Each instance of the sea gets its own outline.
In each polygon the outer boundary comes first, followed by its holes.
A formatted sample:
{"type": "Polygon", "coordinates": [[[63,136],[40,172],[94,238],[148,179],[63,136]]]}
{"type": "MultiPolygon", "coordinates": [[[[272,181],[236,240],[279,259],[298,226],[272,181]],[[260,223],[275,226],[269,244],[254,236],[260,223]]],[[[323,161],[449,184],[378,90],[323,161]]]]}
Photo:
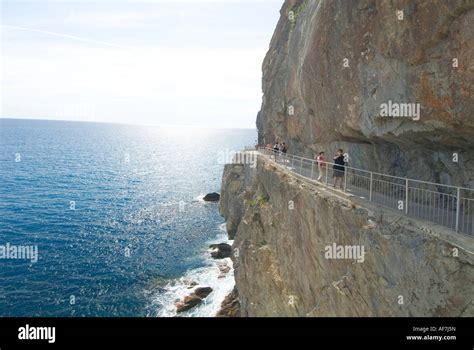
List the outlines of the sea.
{"type": "Polygon", "coordinates": [[[218,204],[201,200],[206,193],[219,192],[224,163],[232,158],[233,153],[255,143],[256,131],[251,129],[215,129],[169,126],[144,126],[98,123],[16,119],[0,119],[0,316],[133,317],[172,317],[215,316],[225,296],[232,290],[234,283],[231,259],[216,260],[211,258],[208,249],[210,243],[228,242],[224,220],[218,212],[218,204]],[[214,289],[202,304],[188,311],[176,315],[175,303],[190,293],[192,285],[209,286],[214,289]]]}

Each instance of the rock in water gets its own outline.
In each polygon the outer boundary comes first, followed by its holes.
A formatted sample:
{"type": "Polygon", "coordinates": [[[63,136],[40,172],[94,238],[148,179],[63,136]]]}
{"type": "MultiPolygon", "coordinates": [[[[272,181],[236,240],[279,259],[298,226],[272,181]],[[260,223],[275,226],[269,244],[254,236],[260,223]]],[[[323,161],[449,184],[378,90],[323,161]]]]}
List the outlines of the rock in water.
{"type": "Polygon", "coordinates": [[[202,299],[206,298],[213,290],[211,287],[199,287],[195,290],[194,294],[201,298],[202,299]]]}
{"type": "Polygon", "coordinates": [[[194,307],[202,302],[202,299],[198,296],[193,293],[193,294],[190,295],[185,297],[182,302],[178,302],[176,305],[177,309],[177,313],[180,313],[188,310],[194,307]]]}
{"type": "Polygon", "coordinates": [[[191,289],[198,285],[199,284],[195,281],[194,281],[190,282],[190,283],[187,288],[190,289],[191,289]]]}
{"type": "Polygon", "coordinates": [[[218,244],[214,244],[210,245],[211,250],[212,248],[211,255],[212,257],[216,259],[221,259],[226,258],[231,256],[231,252],[232,248],[229,244],[225,243],[220,243],[218,244]]]}
{"type": "Polygon", "coordinates": [[[225,263],[223,264],[218,265],[220,272],[218,276],[219,279],[224,278],[225,278],[226,274],[231,270],[230,266],[229,266],[225,263]]]}
{"type": "Polygon", "coordinates": [[[214,192],[206,195],[203,199],[205,201],[215,202],[219,201],[220,197],[220,194],[215,192],[214,192]]]}
{"type": "Polygon", "coordinates": [[[177,313],[180,313],[188,310],[200,304],[213,290],[211,287],[197,287],[194,292],[184,298],[183,301],[176,303],[177,313]]]}
{"type": "Polygon", "coordinates": [[[220,271],[220,272],[224,273],[224,274],[229,272],[231,268],[229,268],[231,267],[225,264],[221,264],[223,265],[219,265],[218,267],[220,271]]]}

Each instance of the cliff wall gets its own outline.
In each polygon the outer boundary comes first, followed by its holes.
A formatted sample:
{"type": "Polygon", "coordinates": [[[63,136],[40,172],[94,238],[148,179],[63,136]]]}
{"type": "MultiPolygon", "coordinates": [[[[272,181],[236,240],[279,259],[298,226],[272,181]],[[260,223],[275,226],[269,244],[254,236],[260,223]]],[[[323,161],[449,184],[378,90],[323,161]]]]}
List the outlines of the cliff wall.
{"type": "Polygon", "coordinates": [[[315,183],[309,183],[265,157],[259,156],[256,167],[240,164],[226,164],[222,184],[221,213],[228,221],[229,233],[234,236],[233,255],[236,283],[242,316],[473,316],[474,274],[474,244],[472,238],[457,235],[434,225],[402,217],[399,213],[373,206],[369,203],[315,183]],[[328,247],[334,246],[363,247],[364,255],[328,256],[328,247]]]}
{"type": "Polygon", "coordinates": [[[413,178],[467,187],[474,186],[474,60],[474,0],[434,0],[426,1],[404,0],[383,1],[369,0],[352,1],[342,0],[286,0],[283,5],[280,18],[263,65],[263,101],[257,120],[260,144],[268,144],[280,139],[288,144],[291,153],[311,157],[317,152],[324,151],[332,155],[336,148],[342,147],[349,152],[353,166],[413,178]],[[409,103],[420,104],[420,118],[380,117],[381,106],[390,102],[402,104],[409,103]]]}

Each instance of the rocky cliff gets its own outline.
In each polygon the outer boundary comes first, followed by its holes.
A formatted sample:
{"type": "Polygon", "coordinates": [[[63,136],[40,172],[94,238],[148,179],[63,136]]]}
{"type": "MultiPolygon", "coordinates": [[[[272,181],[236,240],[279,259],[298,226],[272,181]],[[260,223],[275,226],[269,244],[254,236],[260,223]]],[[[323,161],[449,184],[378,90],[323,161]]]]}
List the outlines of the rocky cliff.
{"type": "Polygon", "coordinates": [[[331,154],[339,146],[349,151],[354,166],[398,175],[467,187],[474,186],[474,98],[474,0],[399,0],[389,1],[367,0],[354,1],[340,0],[286,0],[282,8],[280,18],[263,65],[263,101],[257,120],[260,143],[265,144],[281,139],[288,144],[291,153],[313,157],[315,152],[323,150],[331,154]],[[381,106],[389,103],[400,104],[418,104],[420,109],[419,118],[380,117],[381,106]]]}
{"type": "Polygon", "coordinates": [[[267,158],[259,156],[256,167],[240,164],[226,164],[221,191],[221,213],[227,219],[229,234],[235,237],[233,251],[236,285],[242,316],[473,316],[474,274],[474,244],[472,238],[452,234],[439,227],[400,216],[397,212],[377,208],[369,203],[315,183],[308,182],[267,158]],[[335,247],[358,247],[361,249],[342,252],[331,249],[335,247]]]}
{"type": "MultiPolygon", "coordinates": [[[[286,141],[290,153],[313,158],[316,152],[323,151],[330,157],[339,146],[350,153],[352,166],[394,175],[472,188],[474,184],[474,51],[474,0],[398,0],[388,1],[366,0],[286,0],[263,65],[263,101],[257,120],[260,144],[286,141]]],[[[233,300],[239,298],[241,316],[474,316],[474,244],[472,238],[455,234],[441,227],[418,221],[301,178],[267,158],[260,156],[256,167],[242,164],[229,164],[225,168],[222,184],[220,211],[227,221],[229,236],[235,239],[233,249],[236,285],[233,300]]]]}

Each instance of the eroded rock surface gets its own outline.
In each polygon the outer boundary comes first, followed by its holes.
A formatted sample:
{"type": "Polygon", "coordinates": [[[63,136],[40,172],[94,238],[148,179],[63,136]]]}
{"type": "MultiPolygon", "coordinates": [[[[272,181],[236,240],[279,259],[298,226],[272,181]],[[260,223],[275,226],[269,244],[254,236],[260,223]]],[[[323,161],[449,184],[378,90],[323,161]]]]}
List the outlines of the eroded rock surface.
{"type": "MultiPolygon", "coordinates": [[[[468,187],[474,186],[474,98],[474,0],[388,1],[363,0],[359,1],[333,0],[286,0],[282,8],[280,18],[263,65],[263,98],[261,110],[257,117],[260,144],[271,143],[278,139],[288,143],[290,152],[313,158],[316,152],[324,151],[331,156],[337,147],[342,147],[350,153],[352,166],[407,177],[468,187]],[[420,120],[415,121],[409,118],[379,118],[380,105],[389,101],[400,103],[419,103],[421,108],[420,120]],[[459,162],[453,162],[453,153],[458,154],[459,162]],[[293,11],[293,23],[289,18],[289,11],[293,11]]],[[[235,219],[229,225],[234,226],[235,219]]]]}

